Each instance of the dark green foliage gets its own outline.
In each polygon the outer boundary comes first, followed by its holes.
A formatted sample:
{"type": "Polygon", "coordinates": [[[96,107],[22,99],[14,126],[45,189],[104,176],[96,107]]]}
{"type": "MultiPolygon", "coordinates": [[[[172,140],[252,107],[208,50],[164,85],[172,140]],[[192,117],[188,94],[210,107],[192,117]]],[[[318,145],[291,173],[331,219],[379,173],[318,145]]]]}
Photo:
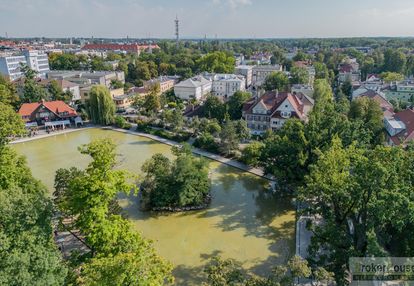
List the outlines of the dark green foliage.
{"type": "Polygon", "coordinates": [[[271,74],[265,79],[263,86],[263,88],[267,91],[277,90],[280,91],[287,91],[289,83],[289,80],[287,76],[282,72],[275,72],[271,74]]]}
{"type": "Polygon", "coordinates": [[[206,198],[210,190],[210,185],[208,177],[208,164],[204,159],[193,157],[189,146],[185,146],[180,150],[176,149],[175,154],[177,156],[176,160],[172,162],[167,158],[161,154],[157,154],[145,162],[141,169],[147,174],[142,183],[143,197],[143,201],[148,208],[159,207],[176,207],[197,206],[202,205],[206,202],[206,198]]]}
{"type": "Polygon", "coordinates": [[[92,122],[96,124],[109,125],[113,123],[114,119],[115,109],[115,105],[110,94],[108,89],[104,86],[96,85],[98,86],[93,86],[90,92],[90,98],[88,103],[89,107],[89,115],[92,122]]]}

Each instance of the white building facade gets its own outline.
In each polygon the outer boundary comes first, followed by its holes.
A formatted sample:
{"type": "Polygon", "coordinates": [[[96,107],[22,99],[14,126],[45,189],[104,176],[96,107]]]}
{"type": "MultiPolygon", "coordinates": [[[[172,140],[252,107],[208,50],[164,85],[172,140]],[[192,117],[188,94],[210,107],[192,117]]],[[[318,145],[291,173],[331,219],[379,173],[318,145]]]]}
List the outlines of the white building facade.
{"type": "Polygon", "coordinates": [[[30,68],[38,73],[39,77],[44,78],[46,73],[50,70],[49,65],[48,56],[46,53],[39,51],[25,51],[20,55],[12,55],[8,56],[0,57],[0,73],[7,77],[12,81],[16,80],[22,77],[23,73],[21,70],[21,65],[26,65],[30,68]]]}
{"type": "Polygon", "coordinates": [[[202,76],[198,76],[185,80],[179,83],[174,86],[174,92],[177,97],[183,100],[189,100],[193,99],[200,100],[206,96],[207,94],[211,92],[212,88],[212,82],[202,76]]]}
{"type": "Polygon", "coordinates": [[[226,100],[232,96],[233,96],[235,92],[240,91],[245,91],[245,79],[242,75],[226,74],[217,74],[213,75],[209,75],[205,76],[212,82],[212,87],[211,91],[212,95],[219,97],[224,100],[226,100]]]}
{"type": "Polygon", "coordinates": [[[237,75],[241,75],[244,76],[246,83],[246,88],[250,87],[252,84],[253,70],[253,66],[245,65],[240,65],[235,68],[235,72],[237,75]]]}

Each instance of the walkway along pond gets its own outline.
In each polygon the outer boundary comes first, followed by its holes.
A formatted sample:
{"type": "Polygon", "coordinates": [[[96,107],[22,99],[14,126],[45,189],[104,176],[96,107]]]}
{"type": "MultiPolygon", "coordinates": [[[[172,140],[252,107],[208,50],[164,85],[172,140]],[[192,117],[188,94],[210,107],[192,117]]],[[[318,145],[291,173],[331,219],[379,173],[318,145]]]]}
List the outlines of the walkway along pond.
{"type": "MultiPolygon", "coordinates": [[[[276,264],[284,262],[294,251],[295,213],[294,207],[288,199],[278,197],[267,190],[268,181],[255,175],[247,173],[212,160],[209,167],[212,177],[212,201],[209,209],[179,213],[147,213],[139,211],[137,196],[119,196],[119,201],[136,229],[152,240],[160,255],[171,261],[176,267],[174,273],[178,285],[199,285],[204,277],[203,268],[212,256],[219,255],[228,258],[233,258],[242,263],[245,268],[259,274],[268,273],[276,264]]],[[[118,147],[119,163],[117,167],[138,173],[144,161],[156,153],[161,153],[172,159],[173,156],[169,146],[140,136],[136,132],[104,130],[99,128],[85,128],[80,131],[50,136],[46,138],[11,145],[20,153],[25,155],[35,177],[40,178],[52,193],[55,171],[59,168],[68,168],[72,166],[84,169],[90,160],[78,152],[77,147],[94,139],[105,137],[113,139],[118,147]]]]}

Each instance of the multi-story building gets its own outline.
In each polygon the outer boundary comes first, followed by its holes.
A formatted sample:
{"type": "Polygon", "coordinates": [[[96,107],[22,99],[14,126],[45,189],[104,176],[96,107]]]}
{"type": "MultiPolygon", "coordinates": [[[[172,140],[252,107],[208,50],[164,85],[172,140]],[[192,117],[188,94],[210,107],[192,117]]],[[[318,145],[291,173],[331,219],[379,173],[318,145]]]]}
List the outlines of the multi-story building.
{"type": "Polygon", "coordinates": [[[253,66],[245,65],[240,65],[235,68],[235,74],[244,76],[246,83],[246,88],[250,87],[252,83],[253,71],[253,66]]]}
{"type": "Polygon", "coordinates": [[[274,131],[281,128],[288,119],[293,118],[297,118],[304,121],[307,121],[307,117],[314,104],[313,99],[301,93],[297,94],[293,94],[286,92],[271,91],[266,93],[259,98],[255,97],[243,105],[243,116],[247,122],[247,125],[250,129],[253,135],[262,135],[268,130],[274,131]]]}
{"type": "Polygon", "coordinates": [[[98,84],[103,85],[110,88],[112,80],[117,80],[125,84],[125,76],[123,71],[99,71],[95,72],[75,71],[61,71],[55,70],[47,73],[47,79],[62,79],[82,85],[94,84],[98,84]]]}
{"type": "Polygon", "coordinates": [[[175,85],[174,88],[175,95],[179,98],[184,100],[188,100],[193,99],[200,100],[205,97],[209,93],[210,93],[212,89],[212,82],[204,78],[204,77],[200,75],[195,77],[185,80],[175,85]]]}
{"type": "Polygon", "coordinates": [[[305,69],[308,73],[308,79],[309,79],[307,84],[309,85],[313,85],[314,81],[315,81],[316,71],[311,61],[297,61],[293,63],[293,66],[305,69]]]}
{"type": "Polygon", "coordinates": [[[203,74],[204,77],[212,82],[212,87],[211,91],[212,95],[219,97],[224,100],[226,100],[233,95],[238,91],[245,91],[245,79],[242,75],[226,74],[203,74]]]}
{"type": "Polygon", "coordinates": [[[30,68],[37,72],[39,77],[43,78],[46,72],[50,71],[49,67],[48,56],[44,52],[38,51],[32,51],[26,50],[21,54],[13,55],[9,55],[0,57],[0,73],[4,75],[12,81],[16,80],[22,77],[23,73],[21,70],[21,65],[26,65],[30,68]]]}
{"type": "Polygon", "coordinates": [[[257,86],[261,86],[264,82],[266,78],[266,77],[275,72],[280,72],[283,70],[281,65],[258,65],[253,67],[252,72],[252,85],[257,86]]]}
{"type": "Polygon", "coordinates": [[[39,83],[45,87],[46,87],[52,82],[50,81],[55,81],[62,90],[63,92],[67,92],[69,91],[73,95],[72,100],[73,102],[79,100],[81,100],[80,91],[80,85],[75,83],[73,83],[63,79],[54,80],[50,79],[45,79],[39,82],[39,83]]]}
{"type": "Polygon", "coordinates": [[[174,88],[174,86],[177,81],[177,79],[173,77],[164,76],[160,76],[160,77],[146,81],[145,83],[144,81],[144,87],[147,89],[149,89],[152,85],[157,84],[161,85],[160,86],[160,93],[163,93],[168,91],[174,88]]]}

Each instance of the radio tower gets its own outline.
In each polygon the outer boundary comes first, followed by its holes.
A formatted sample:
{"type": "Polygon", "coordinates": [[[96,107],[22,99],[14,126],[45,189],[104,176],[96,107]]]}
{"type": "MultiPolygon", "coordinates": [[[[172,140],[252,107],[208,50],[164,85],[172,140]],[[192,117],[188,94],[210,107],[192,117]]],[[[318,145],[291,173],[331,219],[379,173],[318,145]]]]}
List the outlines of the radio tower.
{"type": "Polygon", "coordinates": [[[176,16],[175,23],[175,30],[176,42],[176,46],[178,50],[179,44],[179,21],[178,16],[176,16]]]}

